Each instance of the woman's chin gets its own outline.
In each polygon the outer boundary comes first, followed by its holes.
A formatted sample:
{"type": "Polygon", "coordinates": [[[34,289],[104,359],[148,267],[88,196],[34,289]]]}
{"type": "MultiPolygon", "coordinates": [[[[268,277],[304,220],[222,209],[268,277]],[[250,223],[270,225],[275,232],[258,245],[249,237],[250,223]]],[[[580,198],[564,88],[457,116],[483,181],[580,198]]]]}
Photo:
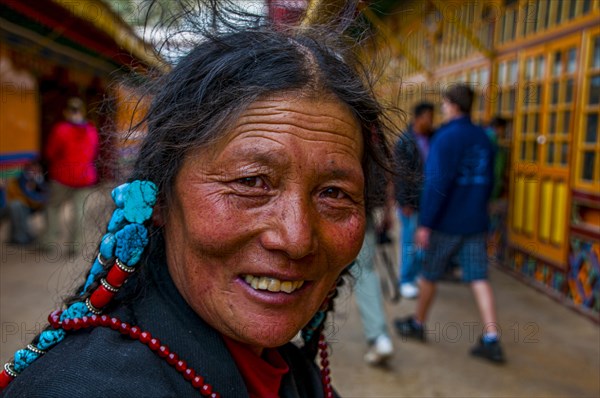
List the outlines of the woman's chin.
{"type": "Polygon", "coordinates": [[[262,348],[272,348],[281,346],[291,341],[301,329],[303,325],[299,324],[293,324],[283,325],[282,322],[276,323],[272,323],[268,322],[259,324],[252,322],[243,327],[241,330],[234,331],[235,334],[230,337],[249,345],[262,348]]]}

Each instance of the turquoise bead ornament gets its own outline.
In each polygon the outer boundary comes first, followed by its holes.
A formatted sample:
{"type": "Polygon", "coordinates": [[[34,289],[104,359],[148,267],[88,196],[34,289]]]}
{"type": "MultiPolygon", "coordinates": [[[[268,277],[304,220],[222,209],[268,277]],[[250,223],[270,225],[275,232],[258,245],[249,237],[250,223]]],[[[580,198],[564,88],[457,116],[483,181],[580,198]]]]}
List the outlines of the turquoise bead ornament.
{"type": "Polygon", "coordinates": [[[127,224],[127,220],[125,218],[125,214],[122,208],[116,208],[113,213],[108,225],[108,232],[113,233],[114,233],[121,229],[127,224]]]}
{"type": "MultiPolygon", "coordinates": [[[[108,233],[103,237],[99,248],[99,255],[94,261],[82,292],[84,294],[100,273],[104,271],[106,265],[101,262],[101,258],[108,260],[116,257],[126,266],[132,268],[139,261],[148,241],[148,233],[145,227],[141,224],[150,219],[157,196],[157,186],[151,182],[137,180],[130,183],[123,184],[113,190],[112,197],[116,206],[107,228],[108,233]]],[[[46,351],[65,338],[66,332],[62,329],[47,329],[41,333],[35,345],[30,344],[27,348],[15,352],[13,372],[20,373],[46,351]]],[[[80,319],[93,315],[85,302],[75,302],[60,314],[60,322],[69,319],[80,319]]]]}
{"type": "Polygon", "coordinates": [[[147,231],[145,227],[139,224],[131,224],[126,226],[121,230],[115,234],[117,242],[115,252],[116,256],[127,266],[133,266],[138,262],[148,242],[147,231]]]}
{"type": "MultiPolygon", "coordinates": [[[[158,190],[155,184],[149,181],[136,180],[129,183],[123,184],[113,189],[111,195],[116,207],[108,224],[107,233],[102,239],[99,250],[101,257],[107,260],[116,257],[120,259],[123,264],[131,267],[139,261],[148,241],[148,234],[146,228],[141,224],[150,219],[157,197],[158,190]]],[[[82,294],[92,285],[97,275],[104,270],[104,265],[96,258],[86,281],[82,294]]]]}
{"type": "MultiPolygon", "coordinates": [[[[124,200],[123,205],[123,209],[125,217],[130,223],[136,223],[140,224],[146,221],[151,217],[154,204],[156,203],[157,193],[157,188],[155,184],[149,181],[143,181],[137,180],[130,183],[127,188],[122,194],[124,200]]],[[[120,196],[121,191],[119,191],[119,195],[115,196],[120,196]]]]}

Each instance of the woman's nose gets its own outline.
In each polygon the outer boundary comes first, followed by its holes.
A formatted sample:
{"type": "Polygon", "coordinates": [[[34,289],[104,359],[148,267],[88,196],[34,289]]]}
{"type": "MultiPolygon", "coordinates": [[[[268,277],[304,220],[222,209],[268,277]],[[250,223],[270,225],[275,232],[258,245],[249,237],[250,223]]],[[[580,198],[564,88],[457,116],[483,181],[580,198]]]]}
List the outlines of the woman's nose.
{"type": "Polygon", "coordinates": [[[300,259],[314,253],[316,249],[317,242],[315,230],[315,220],[311,208],[309,199],[297,197],[290,197],[282,197],[275,206],[275,210],[272,214],[273,219],[269,224],[269,228],[262,236],[262,246],[269,250],[275,250],[283,252],[291,259],[300,259]]]}

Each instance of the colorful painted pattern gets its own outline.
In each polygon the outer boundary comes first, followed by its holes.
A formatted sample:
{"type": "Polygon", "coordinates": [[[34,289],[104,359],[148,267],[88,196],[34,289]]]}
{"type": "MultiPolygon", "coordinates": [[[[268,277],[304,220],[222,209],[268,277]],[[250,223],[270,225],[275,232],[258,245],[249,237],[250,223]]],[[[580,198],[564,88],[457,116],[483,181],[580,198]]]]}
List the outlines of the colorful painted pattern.
{"type": "Polygon", "coordinates": [[[515,249],[508,249],[508,261],[500,264],[511,269],[540,284],[560,294],[578,306],[600,313],[600,244],[575,238],[571,238],[572,249],[569,258],[569,268],[567,272],[546,264],[522,251],[515,249]]]}
{"type": "Polygon", "coordinates": [[[500,211],[492,211],[488,244],[488,253],[491,263],[507,268],[522,275],[528,280],[558,293],[566,299],[571,301],[576,305],[600,313],[600,243],[589,239],[577,238],[571,234],[571,249],[567,269],[563,270],[545,263],[524,251],[508,246],[506,218],[506,211],[500,207],[500,211]]]}
{"type": "Polygon", "coordinates": [[[28,152],[8,153],[4,153],[0,152],[0,179],[4,179],[13,178],[17,176],[21,170],[24,165],[39,156],[37,152],[28,152]]]}
{"type": "Polygon", "coordinates": [[[568,274],[569,295],[577,305],[582,305],[595,311],[600,313],[600,266],[599,262],[600,254],[600,243],[576,238],[571,238],[571,253],[569,257],[569,264],[570,268],[568,274]]]}
{"type": "Polygon", "coordinates": [[[524,252],[516,249],[509,249],[507,258],[510,260],[502,265],[507,267],[548,288],[567,296],[568,292],[566,281],[566,273],[552,266],[548,265],[524,252]]]}

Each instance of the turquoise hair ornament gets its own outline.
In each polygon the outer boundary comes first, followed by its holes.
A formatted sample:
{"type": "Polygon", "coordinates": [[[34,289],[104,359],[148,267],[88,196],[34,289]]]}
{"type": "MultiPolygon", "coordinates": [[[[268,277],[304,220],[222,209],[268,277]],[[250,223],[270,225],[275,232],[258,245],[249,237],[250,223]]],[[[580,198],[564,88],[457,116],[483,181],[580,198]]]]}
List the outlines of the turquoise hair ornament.
{"type": "Polygon", "coordinates": [[[65,337],[66,332],[62,329],[49,329],[51,330],[46,330],[41,333],[37,345],[39,349],[46,350],[50,348],[60,341],[65,337]]]}
{"type": "MultiPolygon", "coordinates": [[[[141,224],[151,218],[153,207],[156,202],[158,189],[155,184],[150,181],[135,180],[130,183],[123,184],[113,189],[111,195],[116,207],[108,224],[107,229],[108,233],[102,238],[99,251],[102,258],[107,259],[118,257],[124,265],[133,266],[138,262],[148,241],[146,229],[141,224]]],[[[104,270],[104,265],[96,258],[85,283],[82,295],[92,285],[97,275],[104,270]]]]}
{"type": "Polygon", "coordinates": [[[128,266],[133,266],[138,262],[148,242],[148,236],[146,228],[139,224],[131,224],[126,226],[120,231],[115,234],[117,242],[115,252],[116,256],[125,264],[128,266]]]}
{"type": "MultiPolygon", "coordinates": [[[[130,223],[137,223],[141,224],[150,218],[152,214],[153,207],[156,202],[158,189],[155,184],[149,181],[143,181],[137,180],[128,184],[127,188],[122,191],[120,189],[117,195],[113,196],[119,198],[122,194],[123,200],[123,209],[125,217],[130,223]]],[[[117,203],[116,198],[114,203],[117,203]]]]}
{"type": "MultiPolygon", "coordinates": [[[[44,351],[61,341],[66,335],[65,331],[61,329],[54,330],[46,330],[40,334],[40,337],[36,348],[40,350],[44,351]]],[[[23,349],[16,352],[14,358],[14,368],[15,372],[20,373],[40,356],[40,353],[27,349],[23,349]]],[[[60,320],[79,318],[92,315],[92,314],[83,302],[76,302],[67,308],[60,316],[60,320]]]]}
{"type": "Polygon", "coordinates": [[[91,316],[92,314],[87,307],[84,302],[77,302],[69,306],[66,310],[61,313],[60,320],[62,321],[66,319],[80,318],[84,316],[91,316]]]}
{"type": "Polygon", "coordinates": [[[15,372],[20,373],[28,366],[36,360],[41,354],[31,351],[27,349],[21,349],[15,353],[14,358],[14,368],[15,372]]]}
{"type": "MultiPolygon", "coordinates": [[[[130,183],[123,184],[112,191],[112,197],[116,206],[107,228],[108,233],[103,237],[99,249],[99,253],[92,266],[82,292],[83,295],[105,268],[104,260],[118,258],[106,277],[118,285],[115,288],[108,284],[106,279],[102,279],[100,285],[85,302],[77,302],[70,305],[60,316],[60,322],[70,319],[86,319],[93,314],[92,310],[98,307],[103,307],[112,297],[125,280],[127,273],[133,272],[133,266],[139,261],[148,241],[148,233],[145,227],[141,224],[150,219],[157,197],[157,188],[155,184],[149,181],[136,180],[130,183]],[[124,266],[123,271],[112,273],[120,267],[124,266]],[[106,290],[107,286],[114,290],[106,290]]],[[[47,329],[40,333],[36,345],[31,344],[15,353],[13,369],[16,374],[20,373],[39,357],[67,336],[63,328],[58,329],[47,329]]]]}
{"type": "Polygon", "coordinates": [[[325,320],[328,312],[331,308],[332,301],[337,291],[337,287],[342,279],[338,277],[338,279],[329,292],[318,311],[311,319],[307,325],[302,329],[301,335],[305,342],[311,341],[315,334],[319,329],[325,320]]]}
{"type": "Polygon", "coordinates": [[[102,238],[100,246],[100,253],[104,259],[108,259],[114,257],[115,249],[117,242],[115,235],[112,233],[108,233],[102,238]]]}
{"type": "Polygon", "coordinates": [[[121,185],[114,188],[111,193],[112,198],[115,204],[118,208],[122,208],[124,207],[125,199],[125,193],[129,188],[129,183],[125,183],[121,185]]]}
{"type": "Polygon", "coordinates": [[[98,258],[96,258],[91,268],[85,284],[81,294],[85,293],[90,285],[92,284],[95,279],[96,275],[103,271],[104,267],[103,266],[100,262],[98,258]]]}
{"type": "MultiPolygon", "coordinates": [[[[117,241],[115,235],[111,233],[108,233],[102,238],[100,246],[100,256],[105,259],[109,259],[114,257],[115,249],[117,241]]],[[[104,264],[102,264],[99,257],[96,258],[91,268],[87,279],[83,289],[82,294],[86,292],[88,288],[93,282],[97,274],[98,274],[104,270],[104,264]]]]}
{"type": "Polygon", "coordinates": [[[116,232],[122,228],[127,224],[127,220],[125,218],[125,214],[122,208],[116,208],[114,211],[112,216],[109,222],[107,230],[111,233],[115,233],[116,232]]]}
{"type": "Polygon", "coordinates": [[[150,218],[154,206],[156,202],[158,190],[155,184],[149,181],[136,180],[130,183],[123,184],[113,189],[112,194],[113,200],[117,207],[109,224],[108,232],[115,232],[123,227],[126,222],[141,224],[150,218]]]}
{"type": "Polygon", "coordinates": [[[307,342],[311,340],[314,336],[314,334],[318,329],[322,323],[325,319],[326,315],[326,311],[319,311],[313,316],[306,327],[302,331],[302,335],[303,339],[307,342]]]}

